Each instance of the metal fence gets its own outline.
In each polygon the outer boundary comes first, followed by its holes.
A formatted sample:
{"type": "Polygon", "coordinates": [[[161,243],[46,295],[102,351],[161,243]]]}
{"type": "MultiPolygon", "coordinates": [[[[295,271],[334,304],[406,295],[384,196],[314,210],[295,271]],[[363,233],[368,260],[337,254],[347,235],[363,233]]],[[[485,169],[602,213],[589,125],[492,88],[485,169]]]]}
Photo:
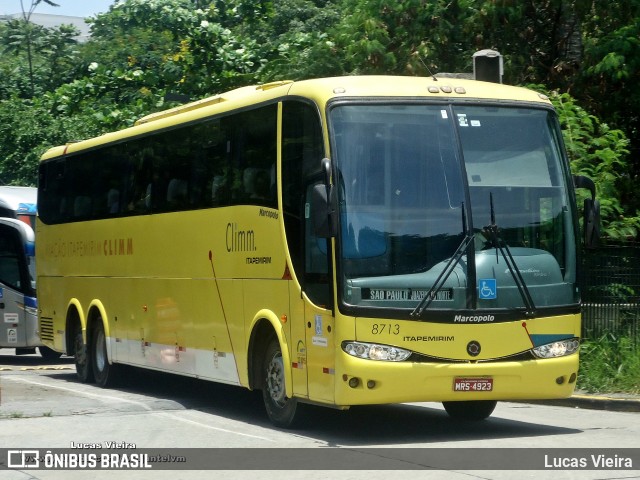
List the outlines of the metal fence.
{"type": "Polygon", "coordinates": [[[583,308],[583,336],[587,338],[596,338],[608,333],[619,335],[628,335],[633,341],[636,346],[640,346],[640,245],[628,244],[623,246],[603,246],[595,250],[589,250],[584,253],[581,280],[583,308]]]}

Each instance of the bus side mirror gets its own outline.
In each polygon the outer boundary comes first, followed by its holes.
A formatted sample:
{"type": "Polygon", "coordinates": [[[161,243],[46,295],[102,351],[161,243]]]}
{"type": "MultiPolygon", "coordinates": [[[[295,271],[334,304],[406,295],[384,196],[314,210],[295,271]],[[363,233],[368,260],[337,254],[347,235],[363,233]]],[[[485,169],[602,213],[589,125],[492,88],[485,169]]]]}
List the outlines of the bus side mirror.
{"type": "Polygon", "coordinates": [[[584,199],[584,214],[583,218],[584,238],[585,247],[591,249],[597,247],[600,239],[600,206],[599,201],[595,198],[596,194],[595,184],[590,178],[583,176],[573,176],[575,188],[584,188],[589,190],[591,194],[591,199],[584,199]]]}
{"type": "Polygon", "coordinates": [[[337,233],[337,216],[335,192],[335,188],[330,182],[330,161],[326,158],[322,160],[322,165],[324,176],[324,182],[313,187],[311,199],[311,213],[315,235],[320,238],[328,238],[335,237],[337,233]]]}
{"type": "Polygon", "coordinates": [[[591,249],[598,247],[600,236],[600,205],[598,199],[584,199],[584,237],[585,247],[591,249]]]}

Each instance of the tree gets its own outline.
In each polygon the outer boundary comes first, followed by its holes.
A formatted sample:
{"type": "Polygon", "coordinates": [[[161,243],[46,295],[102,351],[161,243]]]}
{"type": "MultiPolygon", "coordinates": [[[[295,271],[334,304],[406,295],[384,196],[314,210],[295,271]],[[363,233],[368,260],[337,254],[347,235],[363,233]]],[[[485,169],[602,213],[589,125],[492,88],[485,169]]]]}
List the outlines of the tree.
{"type": "Polygon", "coordinates": [[[105,123],[95,111],[88,109],[80,115],[69,116],[59,115],[52,106],[52,97],[46,95],[36,99],[22,99],[15,97],[0,101],[0,181],[5,184],[22,185],[37,185],[37,167],[39,158],[50,147],[99,135],[104,132],[105,123]]]}
{"type": "Polygon", "coordinates": [[[32,97],[35,93],[34,62],[34,50],[43,45],[41,41],[44,28],[40,26],[32,24],[30,21],[31,16],[37,7],[43,2],[51,6],[57,7],[59,5],[50,0],[32,0],[28,8],[26,10],[23,0],[20,0],[22,15],[22,20],[14,21],[9,22],[9,29],[8,37],[10,41],[7,44],[7,50],[13,50],[17,55],[23,48],[26,52],[29,75],[31,89],[30,92],[32,97]]]}
{"type": "Polygon", "coordinates": [[[224,25],[223,20],[227,21],[213,3],[207,9],[197,8],[188,0],[128,0],[114,5],[109,12],[97,16],[92,23],[92,38],[84,52],[85,64],[96,63],[125,71],[140,71],[149,83],[148,87],[155,90],[175,91],[192,96],[208,95],[244,84],[260,64],[257,45],[252,39],[240,38],[224,25]]]}
{"type": "MultiPolygon", "coordinates": [[[[73,69],[76,41],[74,37],[79,34],[78,30],[70,25],[63,25],[52,28],[48,28],[31,23],[30,19],[33,11],[40,1],[34,1],[28,11],[23,10],[23,15],[21,19],[15,19],[5,23],[0,30],[0,50],[9,55],[0,60],[0,66],[4,74],[0,82],[0,91],[5,90],[6,97],[10,97],[17,90],[22,98],[31,98],[43,92],[54,88],[70,79],[70,73],[73,69]]],[[[56,6],[53,2],[45,2],[51,5],[56,6]]]]}
{"type": "Polygon", "coordinates": [[[344,73],[342,56],[335,49],[335,44],[331,41],[329,32],[339,23],[342,15],[336,2],[332,0],[280,0],[275,8],[267,9],[259,20],[236,26],[234,31],[243,37],[255,38],[261,49],[259,54],[264,60],[257,72],[257,78],[262,81],[269,81],[281,79],[297,79],[335,75],[344,73]]]}
{"type": "Polygon", "coordinates": [[[567,93],[560,93],[556,91],[550,93],[550,97],[559,116],[565,142],[573,173],[587,176],[595,182],[597,187],[597,196],[600,201],[604,235],[613,240],[626,240],[635,238],[640,231],[640,212],[636,211],[624,198],[630,193],[631,166],[627,163],[629,140],[621,130],[613,129],[585,110],[567,93]]]}
{"type": "MultiPolygon", "coordinates": [[[[620,2],[611,3],[595,0],[593,4],[593,14],[585,21],[585,32],[590,32],[585,37],[585,52],[583,66],[577,77],[575,91],[584,105],[595,112],[613,126],[624,130],[631,140],[630,155],[635,159],[640,153],[640,91],[637,87],[640,83],[640,1],[620,2]]],[[[636,193],[625,198],[636,209],[640,209],[640,195],[636,193]]],[[[632,180],[635,184],[640,177],[640,164],[633,162],[632,180]]]]}
{"type": "MultiPolygon", "coordinates": [[[[109,11],[92,19],[92,40],[75,47],[68,31],[24,30],[24,25],[0,25],[0,42],[12,58],[0,57],[0,111],[4,124],[0,131],[1,152],[0,171],[10,179],[25,179],[36,170],[32,152],[41,153],[49,143],[63,143],[131,125],[139,116],[168,107],[163,96],[170,91],[196,98],[210,95],[242,85],[285,78],[295,79],[357,73],[428,75],[432,72],[470,72],[472,53],[483,48],[498,49],[505,57],[505,82],[546,84],[545,91],[570,92],[551,95],[561,117],[574,172],[591,175],[596,181],[609,235],[621,239],[637,232],[640,197],[633,187],[640,171],[629,159],[640,147],[640,91],[635,87],[640,79],[640,1],[610,3],[603,0],[525,0],[521,2],[485,0],[278,0],[117,0],[109,11]],[[21,156],[34,162],[29,166],[8,165],[21,156]],[[46,129],[36,134],[28,128],[46,129]],[[25,102],[17,97],[33,98],[25,102]]],[[[22,17],[28,16],[41,1],[32,0],[22,17]]]]}

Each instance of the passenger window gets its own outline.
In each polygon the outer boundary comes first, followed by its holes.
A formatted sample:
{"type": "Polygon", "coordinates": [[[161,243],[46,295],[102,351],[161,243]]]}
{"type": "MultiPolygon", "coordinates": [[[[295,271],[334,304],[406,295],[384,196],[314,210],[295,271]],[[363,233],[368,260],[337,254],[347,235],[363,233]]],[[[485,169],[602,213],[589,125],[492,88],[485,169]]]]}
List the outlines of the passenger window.
{"type": "Polygon", "coordinates": [[[6,226],[0,225],[0,282],[17,290],[21,290],[23,286],[21,280],[20,259],[22,255],[22,246],[16,232],[12,229],[6,226]]]}

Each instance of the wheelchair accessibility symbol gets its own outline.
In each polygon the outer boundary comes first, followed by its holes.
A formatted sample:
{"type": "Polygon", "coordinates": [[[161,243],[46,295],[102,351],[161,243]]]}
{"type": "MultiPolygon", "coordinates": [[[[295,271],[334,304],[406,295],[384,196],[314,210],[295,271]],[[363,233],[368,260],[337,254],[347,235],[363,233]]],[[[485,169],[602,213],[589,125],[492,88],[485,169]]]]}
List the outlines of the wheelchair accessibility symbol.
{"type": "Polygon", "coordinates": [[[487,300],[496,299],[497,297],[497,284],[496,279],[480,279],[479,282],[478,291],[479,299],[487,300]]]}

